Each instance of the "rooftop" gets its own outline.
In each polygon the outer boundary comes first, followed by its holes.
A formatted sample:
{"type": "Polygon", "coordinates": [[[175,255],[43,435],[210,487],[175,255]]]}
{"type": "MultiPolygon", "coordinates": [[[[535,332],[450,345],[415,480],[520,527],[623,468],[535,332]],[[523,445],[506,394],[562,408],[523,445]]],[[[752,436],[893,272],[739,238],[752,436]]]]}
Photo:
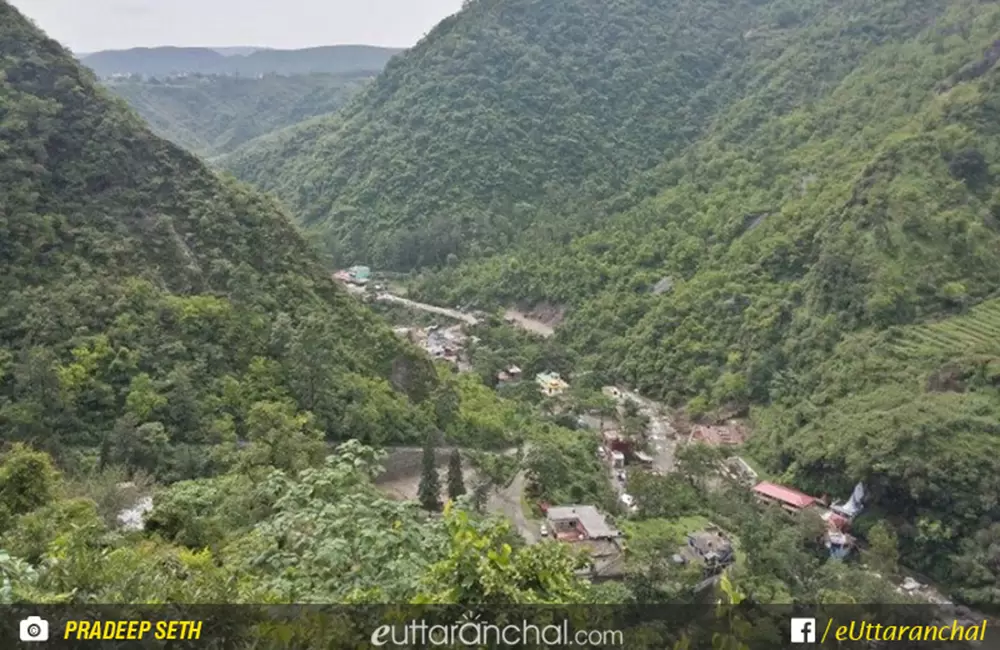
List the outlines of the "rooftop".
{"type": "Polygon", "coordinates": [[[605,516],[598,511],[594,506],[584,505],[571,505],[550,507],[547,513],[547,517],[551,522],[568,521],[577,521],[584,530],[589,538],[615,538],[620,536],[619,531],[611,526],[607,521],[605,516]]]}
{"type": "Polygon", "coordinates": [[[710,553],[732,553],[732,545],[726,537],[717,531],[711,530],[703,530],[688,535],[689,544],[700,553],[703,555],[710,553]]]}
{"type": "Polygon", "coordinates": [[[767,482],[761,482],[753,488],[754,492],[760,495],[771,498],[796,508],[805,508],[814,504],[817,500],[816,498],[794,489],[767,482]]]}

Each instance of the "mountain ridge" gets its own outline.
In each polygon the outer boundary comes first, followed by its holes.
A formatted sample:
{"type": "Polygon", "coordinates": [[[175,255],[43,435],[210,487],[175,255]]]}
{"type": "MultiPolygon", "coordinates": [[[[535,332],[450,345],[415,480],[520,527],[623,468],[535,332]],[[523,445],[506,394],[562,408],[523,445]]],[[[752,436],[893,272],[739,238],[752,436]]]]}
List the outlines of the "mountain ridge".
{"type": "Polygon", "coordinates": [[[355,72],[341,74],[319,73],[296,75],[265,75],[255,78],[224,75],[193,74],[173,77],[149,78],[137,76],[105,80],[106,88],[124,100],[145,119],[156,133],[208,159],[223,155],[271,132],[338,110],[371,79],[373,72],[355,72]]]}
{"type": "Polygon", "coordinates": [[[336,74],[374,72],[381,70],[389,59],[403,50],[397,48],[363,45],[334,45],[285,50],[266,48],[254,48],[251,52],[230,51],[226,54],[212,47],[185,47],[169,46],[133,48],[122,50],[106,50],[79,56],[81,62],[103,77],[134,74],[154,77],[190,73],[254,76],[266,74],[290,75],[320,73],[336,74]]]}

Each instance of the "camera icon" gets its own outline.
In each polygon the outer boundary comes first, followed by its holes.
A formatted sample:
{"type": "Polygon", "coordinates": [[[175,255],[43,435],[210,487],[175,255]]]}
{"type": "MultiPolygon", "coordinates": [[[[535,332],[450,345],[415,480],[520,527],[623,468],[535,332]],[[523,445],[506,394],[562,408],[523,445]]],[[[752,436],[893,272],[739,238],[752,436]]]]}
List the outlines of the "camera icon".
{"type": "Polygon", "coordinates": [[[30,616],[20,621],[20,641],[33,642],[47,641],[49,638],[49,622],[37,616],[30,616]]]}

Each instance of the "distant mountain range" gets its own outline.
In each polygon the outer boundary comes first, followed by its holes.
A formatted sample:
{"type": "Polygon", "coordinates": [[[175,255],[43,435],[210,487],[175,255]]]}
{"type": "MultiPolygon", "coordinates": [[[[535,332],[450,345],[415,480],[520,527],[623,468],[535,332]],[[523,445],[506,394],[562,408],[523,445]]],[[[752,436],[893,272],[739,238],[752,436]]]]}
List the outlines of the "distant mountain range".
{"type": "Polygon", "coordinates": [[[402,49],[362,45],[335,45],[294,50],[281,50],[252,47],[215,48],[207,47],[172,47],[136,48],[125,50],[111,50],[79,55],[81,62],[102,77],[132,74],[151,76],[177,75],[186,73],[227,74],[242,76],[258,76],[264,74],[290,75],[320,73],[349,74],[381,71],[391,57],[402,49]]]}

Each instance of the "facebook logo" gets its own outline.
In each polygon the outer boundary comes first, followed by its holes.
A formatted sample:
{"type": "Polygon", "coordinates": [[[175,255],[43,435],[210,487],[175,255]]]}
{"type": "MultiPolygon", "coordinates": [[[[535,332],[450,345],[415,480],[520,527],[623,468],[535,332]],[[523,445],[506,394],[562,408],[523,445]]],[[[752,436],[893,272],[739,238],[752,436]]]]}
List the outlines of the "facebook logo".
{"type": "Polygon", "coordinates": [[[816,643],[816,619],[810,618],[791,618],[791,642],[796,643],[816,643]]]}

